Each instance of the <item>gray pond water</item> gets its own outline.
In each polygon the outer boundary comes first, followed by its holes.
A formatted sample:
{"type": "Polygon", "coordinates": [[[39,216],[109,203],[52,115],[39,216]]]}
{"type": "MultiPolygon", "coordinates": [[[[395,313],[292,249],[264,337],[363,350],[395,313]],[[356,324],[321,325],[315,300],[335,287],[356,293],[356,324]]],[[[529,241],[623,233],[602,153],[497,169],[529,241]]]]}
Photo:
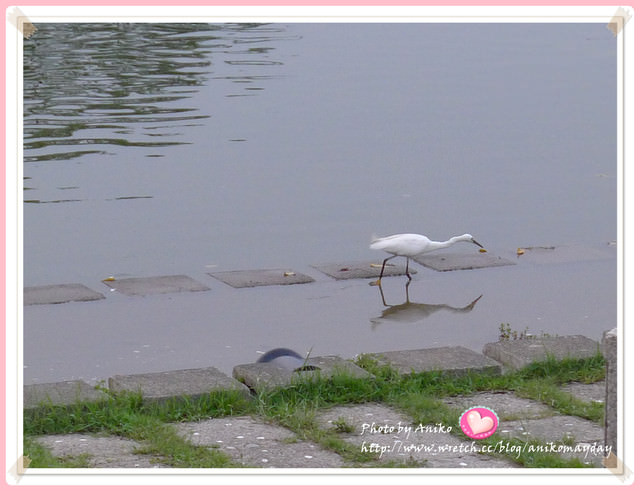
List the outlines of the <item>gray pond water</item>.
{"type": "MultiPolygon", "coordinates": [[[[24,45],[24,286],[81,283],[108,296],[102,301],[24,307],[24,382],[29,383],[77,379],[98,381],[111,375],[214,366],[230,374],[233,365],[255,361],[261,352],[280,345],[316,355],[354,356],[362,352],[458,345],[480,351],[485,343],[497,341],[501,325],[533,334],[583,334],[596,340],[616,323],[616,193],[616,40],[602,24],[288,24],[42,24],[24,45]],[[513,260],[517,265],[441,273],[416,265],[407,306],[389,311],[389,305],[407,303],[404,277],[385,278],[382,292],[365,280],[335,281],[310,265],[340,261],[383,261],[385,254],[367,249],[372,234],[421,233],[438,240],[469,232],[492,254],[513,260]],[[128,297],[108,290],[101,279],[186,274],[212,288],[205,292],[128,297]],[[234,289],[205,273],[260,268],[289,268],[312,276],[317,281],[303,285],[234,289]],[[566,246],[564,255],[544,255],[545,248],[517,257],[517,247],[566,246]]],[[[471,244],[457,244],[457,252],[476,252],[471,244]]]]}

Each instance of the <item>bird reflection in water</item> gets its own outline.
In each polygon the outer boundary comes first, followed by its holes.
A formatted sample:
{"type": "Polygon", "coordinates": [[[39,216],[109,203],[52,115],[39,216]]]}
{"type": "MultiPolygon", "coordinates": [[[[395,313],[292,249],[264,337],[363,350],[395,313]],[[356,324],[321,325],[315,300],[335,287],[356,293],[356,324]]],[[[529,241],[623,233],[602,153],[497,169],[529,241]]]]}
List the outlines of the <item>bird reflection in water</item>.
{"type": "Polygon", "coordinates": [[[409,286],[412,281],[408,281],[405,285],[405,291],[406,299],[404,303],[395,305],[388,304],[385,299],[382,285],[378,285],[383,305],[387,308],[382,311],[380,316],[375,318],[371,319],[372,330],[384,321],[406,323],[412,323],[426,318],[432,314],[439,311],[446,311],[454,313],[467,313],[471,311],[483,295],[481,295],[464,307],[455,307],[445,304],[428,304],[412,302],[409,299],[409,286]]]}

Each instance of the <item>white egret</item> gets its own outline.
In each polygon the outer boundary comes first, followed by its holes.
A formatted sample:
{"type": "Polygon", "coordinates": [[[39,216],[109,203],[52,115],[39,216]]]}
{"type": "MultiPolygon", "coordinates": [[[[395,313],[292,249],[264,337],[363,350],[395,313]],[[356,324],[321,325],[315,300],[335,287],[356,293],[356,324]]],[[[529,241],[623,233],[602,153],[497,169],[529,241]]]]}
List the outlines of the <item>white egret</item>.
{"type": "Polygon", "coordinates": [[[386,263],[388,260],[398,256],[406,257],[406,269],[405,274],[411,280],[411,276],[408,271],[409,259],[419,255],[425,253],[440,249],[449,247],[458,242],[465,241],[473,243],[481,248],[484,248],[469,234],[464,234],[459,236],[455,236],[446,241],[434,241],[423,235],[407,233],[403,234],[397,234],[379,238],[373,237],[370,248],[376,250],[382,250],[392,255],[384,259],[378,280],[374,283],[379,285],[383,274],[386,263]]]}

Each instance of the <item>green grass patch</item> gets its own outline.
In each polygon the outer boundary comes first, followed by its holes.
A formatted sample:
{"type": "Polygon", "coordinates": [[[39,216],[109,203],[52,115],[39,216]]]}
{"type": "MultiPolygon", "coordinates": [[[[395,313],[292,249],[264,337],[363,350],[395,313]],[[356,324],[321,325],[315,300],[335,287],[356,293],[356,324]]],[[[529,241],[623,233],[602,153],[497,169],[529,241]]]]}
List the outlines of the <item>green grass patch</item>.
{"type": "Polygon", "coordinates": [[[29,458],[29,467],[36,468],[85,468],[89,467],[89,462],[87,453],[72,457],[58,458],[54,457],[48,449],[39,444],[29,437],[25,437],[24,442],[24,455],[29,458]]]}
{"type": "Polygon", "coordinates": [[[252,401],[239,391],[219,391],[195,399],[190,397],[176,398],[160,403],[145,405],[143,411],[165,422],[174,422],[195,421],[207,418],[216,418],[230,416],[240,416],[252,412],[254,405],[252,401]]]}
{"type": "Polygon", "coordinates": [[[576,382],[591,383],[604,379],[606,369],[604,356],[600,353],[593,357],[579,359],[569,358],[558,361],[552,356],[548,356],[545,360],[533,363],[516,372],[522,377],[527,379],[536,378],[545,378],[558,383],[576,382]]]}

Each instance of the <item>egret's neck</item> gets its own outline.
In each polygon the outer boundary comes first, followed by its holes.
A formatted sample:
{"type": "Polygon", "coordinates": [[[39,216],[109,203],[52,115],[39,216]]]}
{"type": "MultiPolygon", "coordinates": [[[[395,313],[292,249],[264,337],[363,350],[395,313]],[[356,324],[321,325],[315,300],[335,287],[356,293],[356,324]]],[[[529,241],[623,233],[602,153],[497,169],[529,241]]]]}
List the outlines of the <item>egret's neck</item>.
{"type": "Polygon", "coordinates": [[[455,236],[440,244],[442,244],[442,247],[447,247],[452,245],[460,241],[465,240],[465,237],[463,236],[455,236]]]}

